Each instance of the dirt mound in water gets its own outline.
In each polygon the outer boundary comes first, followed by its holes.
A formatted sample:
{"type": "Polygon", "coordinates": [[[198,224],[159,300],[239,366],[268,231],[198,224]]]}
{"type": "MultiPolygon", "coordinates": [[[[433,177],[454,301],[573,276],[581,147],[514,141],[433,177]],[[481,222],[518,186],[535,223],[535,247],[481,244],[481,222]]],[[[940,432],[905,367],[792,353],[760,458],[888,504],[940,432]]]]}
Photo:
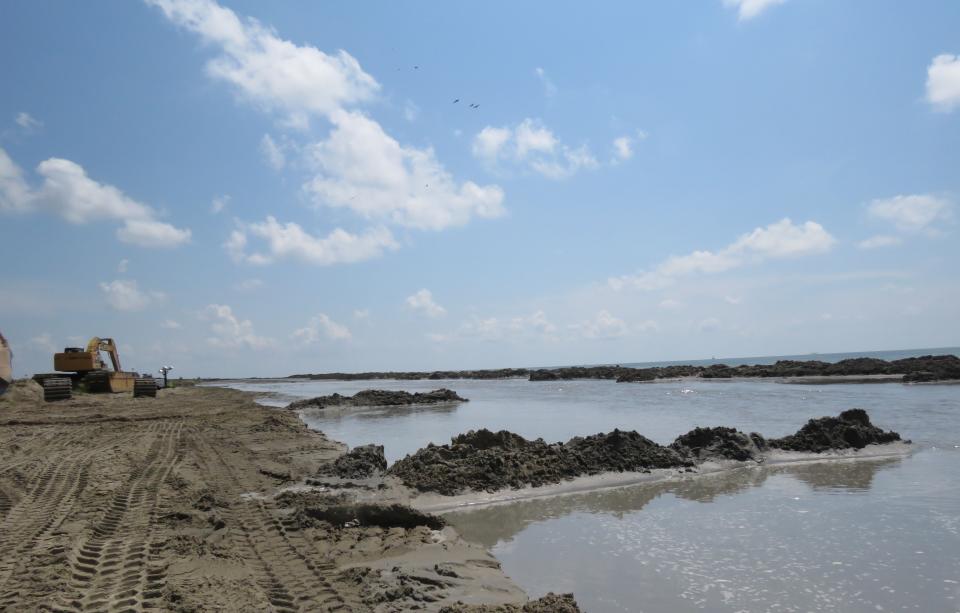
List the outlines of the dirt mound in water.
{"type": "Polygon", "coordinates": [[[811,420],[793,435],[766,441],[771,448],[787,450],[819,453],[834,449],[861,449],[870,444],[883,444],[901,440],[900,434],[892,431],[884,431],[872,424],[866,411],[862,409],[850,409],[835,417],[824,417],[811,420]]]}
{"type": "Polygon", "coordinates": [[[711,459],[727,459],[739,461],[757,460],[761,452],[768,447],[763,436],[756,433],[746,434],[733,428],[724,427],[703,428],[699,427],[678,437],[669,447],[685,456],[699,462],[711,459]]]}
{"type": "Polygon", "coordinates": [[[371,477],[386,470],[387,462],[384,453],[384,447],[380,445],[369,444],[356,447],[338,458],[332,463],[319,469],[317,474],[321,476],[335,476],[347,479],[362,479],[371,477]]]}
{"type": "Polygon", "coordinates": [[[455,392],[446,388],[442,388],[423,393],[412,393],[404,391],[378,390],[372,389],[359,392],[352,396],[345,396],[336,394],[295,401],[286,407],[295,410],[308,408],[321,409],[329,407],[349,407],[396,406],[445,403],[450,402],[465,402],[469,400],[461,397],[455,392]]]}
{"type": "Polygon", "coordinates": [[[572,439],[566,443],[548,444],[541,439],[530,441],[508,431],[493,432],[483,429],[454,437],[448,445],[430,445],[396,462],[387,472],[398,477],[408,486],[418,490],[454,495],[467,490],[488,491],[556,483],[579,476],[611,471],[640,471],[650,469],[688,466],[692,463],[673,450],[659,445],[635,432],[614,431],[610,433],[572,439]]]}
{"type": "Polygon", "coordinates": [[[469,605],[462,603],[443,607],[439,613],[580,613],[580,609],[575,600],[573,594],[566,594],[558,595],[551,592],[537,600],[533,600],[522,605],[513,604],[493,605],[469,605]]]}

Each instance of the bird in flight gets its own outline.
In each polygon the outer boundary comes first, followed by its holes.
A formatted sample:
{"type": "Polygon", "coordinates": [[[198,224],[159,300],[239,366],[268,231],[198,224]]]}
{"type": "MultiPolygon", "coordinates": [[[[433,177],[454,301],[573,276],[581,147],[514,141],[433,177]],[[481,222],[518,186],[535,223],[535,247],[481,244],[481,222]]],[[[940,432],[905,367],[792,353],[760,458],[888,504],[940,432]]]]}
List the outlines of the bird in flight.
{"type": "Polygon", "coordinates": [[[453,103],[454,104],[458,103],[460,99],[458,98],[454,100],[453,103]]]}

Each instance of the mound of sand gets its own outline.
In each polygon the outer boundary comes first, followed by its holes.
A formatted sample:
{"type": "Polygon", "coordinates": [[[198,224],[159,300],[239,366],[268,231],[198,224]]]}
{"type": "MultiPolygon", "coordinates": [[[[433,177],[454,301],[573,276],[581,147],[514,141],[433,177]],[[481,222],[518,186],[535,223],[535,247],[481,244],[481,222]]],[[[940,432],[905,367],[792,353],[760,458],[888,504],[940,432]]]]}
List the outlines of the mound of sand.
{"type": "Polygon", "coordinates": [[[384,446],[369,444],[356,447],[338,458],[333,463],[321,467],[317,474],[323,476],[335,476],[347,479],[365,479],[387,470],[387,463],[384,453],[384,446]]]}
{"type": "Polygon", "coordinates": [[[678,437],[669,447],[685,456],[698,461],[703,461],[711,459],[726,459],[739,461],[756,460],[767,447],[764,437],[757,433],[746,434],[733,428],[724,427],[703,428],[699,427],[678,437]]]}
{"type": "Polygon", "coordinates": [[[892,431],[884,431],[872,424],[866,411],[862,409],[850,409],[835,417],[824,417],[811,420],[793,435],[767,441],[770,447],[784,450],[820,453],[825,451],[837,449],[861,449],[870,444],[883,444],[901,440],[900,434],[892,431]]]}
{"type": "Polygon", "coordinates": [[[418,490],[454,495],[467,490],[486,491],[550,484],[580,476],[612,471],[639,471],[651,469],[690,466],[691,462],[673,450],[659,445],[635,432],[615,431],[587,437],[576,437],[565,443],[548,444],[541,439],[531,441],[508,431],[493,432],[483,429],[454,437],[448,445],[430,445],[396,462],[387,472],[400,478],[407,486],[418,490]]]}
{"type": "Polygon", "coordinates": [[[32,379],[21,379],[13,382],[4,394],[0,395],[0,404],[19,404],[36,403],[43,400],[43,390],[42,386],[32,379]]]}
{"type": "Polygon", "coordinates": [[[310,409],[321,409],[331,407],[360,407],[422,405],[455,402],[465,402],[469,400],[461,397],[455,392],[446,388],[442,388],[423,393],[412,393],[404,391],[378,390],[363,390],[352,396],[345,396],[336,394],[295,401],[286,407],[291,410],[310,409]]]}

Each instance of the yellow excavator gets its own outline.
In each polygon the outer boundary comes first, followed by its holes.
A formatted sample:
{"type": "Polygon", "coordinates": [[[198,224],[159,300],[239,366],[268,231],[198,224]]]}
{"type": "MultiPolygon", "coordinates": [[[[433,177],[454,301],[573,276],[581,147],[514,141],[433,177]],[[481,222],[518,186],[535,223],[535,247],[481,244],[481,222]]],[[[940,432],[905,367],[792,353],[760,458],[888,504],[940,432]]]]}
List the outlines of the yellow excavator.
{"type": "Polygon", "coordinates": [[[116,343],[112,338],[92,337],[85,348],[68,347],[62,352],[54,354],[54,370],[58,373],[71,373],[68,377],[58,374],[35,375],[35,379],[43,385],[45,401],[70,399],[73,388],[82,388],[91,393],[112,393],[133,392],[134,397],[148,396],[155,397],[157,388],[156,381],[151,377],[141,377],[138,373],[123,371],[116,343]],[[106,363],[101,356],[101,352],[105,352],[109,357],[112,369],[108,369],[106,363]]]}

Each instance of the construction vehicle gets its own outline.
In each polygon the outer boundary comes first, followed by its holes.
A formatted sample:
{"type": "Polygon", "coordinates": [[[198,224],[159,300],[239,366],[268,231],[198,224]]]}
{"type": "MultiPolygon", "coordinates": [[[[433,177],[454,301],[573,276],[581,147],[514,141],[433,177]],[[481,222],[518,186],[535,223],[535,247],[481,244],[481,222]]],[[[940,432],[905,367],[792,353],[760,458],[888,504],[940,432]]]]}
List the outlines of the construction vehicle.
{"type": "Polygon", "coordinates": [[[83,389],[91,393],[112,393],[133,392],[134,397],[148,396],[155,397],[157,386],[152,376],[141,377],[138,373],[123,371],[116,344],[112,338],[92,337],[85,348],[68,347],[62,352],[54,354],[54,370],[58,373],[71,373],[67,376],[54,373],[33,376],[44,388],[44,396],[47,401],[70,399],[73,389],[83,389]],[[106,352],[110,359],[111,371],[101,356],[101,352],[106,352]]]}
{"type": "Polygon", "coordinates": [[[13,356],[8,344],[2,333],[0,333],[0,394],[3,394],[13,381],[12,370],[12,362],[13,356]]]}

